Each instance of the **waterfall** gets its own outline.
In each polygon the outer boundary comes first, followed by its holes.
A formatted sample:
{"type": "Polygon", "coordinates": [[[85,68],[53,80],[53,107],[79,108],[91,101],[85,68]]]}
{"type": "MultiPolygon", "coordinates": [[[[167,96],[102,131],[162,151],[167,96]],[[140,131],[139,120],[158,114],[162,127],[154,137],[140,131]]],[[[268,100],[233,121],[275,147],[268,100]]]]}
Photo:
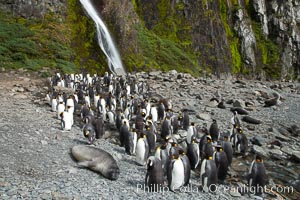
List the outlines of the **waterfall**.
{"type": "Polygon", "coordinates": [[[119,54],[117,48],[116,48],[108,30],[106,26],[92,4],[90,0],[80,0],[81,3],[87,12],[90,17],[92,18],[96,25],[97,30],[98,42],[100,47],[106,56],[108,60],[108,65],[111,72],[116,74],[119,75],[125,75],[126,73],[124,68],[119,54]]]}

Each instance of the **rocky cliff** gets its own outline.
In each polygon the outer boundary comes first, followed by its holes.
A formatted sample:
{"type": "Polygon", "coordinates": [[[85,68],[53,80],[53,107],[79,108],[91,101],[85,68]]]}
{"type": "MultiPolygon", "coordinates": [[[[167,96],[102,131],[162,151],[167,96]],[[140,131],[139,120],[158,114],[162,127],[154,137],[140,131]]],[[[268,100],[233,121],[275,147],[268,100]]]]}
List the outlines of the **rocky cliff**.
{"type": "MultiPolygon", "coordinates": [[[[232,73],[257,78],[282,78],[294,79],[300,77],[300,0],[214,0],[151,0],[103,0],[97,1],[93,0],[95,5],[105,20],[117,42],[124,63],[129,71],[145,68],[150,70],[154,68],[163,70],[174,69],[197,74],[210,73],[218,75],[232,73]]],[[[68,25],[77,30],[80,25],[88,23],[78,1],[72,0],[41,0],[37,1],[9,0],[0,0],[0,5],[24,17],[40,17],[49,12],[63,16],[77,15],[69,20],[68,25]]],[[[91,34],[87,36],[87,32],[77,32],[76,39],[90,38],[89,40],[81,43],[86,44],[84,48],[97,45],[91,34]]],[[[91,53],[85,54],[78,50],[77,52],[81,65],[88,64],[83,57],[96,59],[91,53]]],[[[75,48],[80,49],[80,42],[75,42],[75,48]]],[[[100,59],[104,59],[103,55],[100,59]]]]}

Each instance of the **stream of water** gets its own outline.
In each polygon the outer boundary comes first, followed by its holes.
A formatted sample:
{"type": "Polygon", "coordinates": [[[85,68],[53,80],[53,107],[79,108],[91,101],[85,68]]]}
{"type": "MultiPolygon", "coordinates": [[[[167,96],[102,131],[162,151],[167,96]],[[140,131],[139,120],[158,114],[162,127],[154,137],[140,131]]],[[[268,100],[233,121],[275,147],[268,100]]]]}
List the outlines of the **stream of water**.
{"type": "Polygon", "coordinates": [[[87,12],[90,17],[92,18],[96,25],[98,40],[99,45],[102,50],[106,56],[108,61],[108,65],[111,72],[118,75],[125,75],[126,73],[121,60],[120,56],[111,36],[105,24],[102,20],[98,13],[95,9],[93,5],[90,0],[80,0],[81,3],[84,8],[87,12]]]}

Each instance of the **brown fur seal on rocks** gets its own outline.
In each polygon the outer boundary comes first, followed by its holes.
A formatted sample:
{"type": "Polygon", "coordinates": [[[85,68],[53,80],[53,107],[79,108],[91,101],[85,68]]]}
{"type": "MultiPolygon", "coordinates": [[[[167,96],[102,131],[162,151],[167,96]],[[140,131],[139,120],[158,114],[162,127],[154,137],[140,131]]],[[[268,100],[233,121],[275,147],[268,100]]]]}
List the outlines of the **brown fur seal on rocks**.
{"type": "Polygon", "coordinates": [[[104,177],[109,179],[112,180],[117,180],[119,176],[120,172],[118,165],[115,159],[107,152],[101,149],[92,146],[84,145],[77,145],[79,146],[74,146],[71,150],[72,156],[73,156],[75,160],[77,160],[79,165],[90,169],[93,171],[98,172],[104,176],[104,177]]]}

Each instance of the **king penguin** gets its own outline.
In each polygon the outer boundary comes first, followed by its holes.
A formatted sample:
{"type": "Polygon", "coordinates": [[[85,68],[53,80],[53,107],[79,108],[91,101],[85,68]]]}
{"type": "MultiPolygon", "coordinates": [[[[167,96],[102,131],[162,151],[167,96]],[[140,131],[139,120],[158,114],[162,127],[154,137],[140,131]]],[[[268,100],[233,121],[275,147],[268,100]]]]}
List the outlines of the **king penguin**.
{"type": "Polygon", "coordinates": [[[213,157],[214,161],[215,159],[217,169],[218,171],[218,179],[220,183],[224,183],[224,182],[226,178],[229,165],[226,153],[223,150],[222,146],[219,145],[214,148],[216,148],[216,152],[214,152],[213,157]]]}
{"type": "Polygon", "coordinates": [[[163,171],[164,171],[164,175],[167,175],[167,172],[169,160],[169,150],[167,148],[167,144],[165,143],[157,147],[155,153],[155,157],[159,159],[160,160],[161,160],[163,171]]]}
{"type": "Polygon", "coordinates": [[[177,155],[177,156],[174,155],[172,156],[168,166],[167,174],[168,186],[171,191],[175,191],[179,189],[184,185],[184,165],[178,154],[177,155]]]}
{"type": "Polygon", "coordinates": [[[162,164],[160,160],[154,156],[152,156],[148,158],[147,165],[147,171],[145,181],[145,185],[149,188],[151,192],[155,192],[160,191],[162,186],[163,186],[164,180],[163,175],[164,177],[164,173],[162,168],[162,164]]]}
{"type": "Polygon", "coordinates": [[[95,125],[96,139],[98,139],[102,138],[103,134],[104,136],[105,130],[103,117],[97,117],[99,118],[95,118],[95,125]]]}
{"type": "Polygon", "coordinates": [[[245,134],[244,134],[242,129],[239,128],[238,127],[237,132],[235,136],[235,140],[234,138],[235,146],[234,144],[235,150],[236,152],[242,154],[243,158],[244,157],[248,148],[248,140],[245,134]]]}
{"type": "Polygon", "coordinates": [[[230,167],[232,162],[233,154],[233,150],[232,145],[228,140],[228,135],[224,135],[223,141],[221,141],[221,145],[223,149],[226,154],[228,162],[228,167],[230,167]]]}
{"type": "Polygon", "coordinates": [[[73,114],[69,112],[65,111],[61,112],[60,116],[61,120],[61,124],[62,130],[66,131],[70,131],[73,124],[73,114]]]}
{"type": "Polygon", "coordinates": [[[191,172],[191,166],[190,161],[185,152],[181,149],[179,151],[179,156],[182,161],[182,162],[184,166],[184,184],[182,185],[187,186],[189,184],[191,172]]]}
{"type": "Polygon", "coordinates": [[[162,124],[161,131],[161,138],[166,139],[166,138],[171,136],[172,134],[172,130],[171,121],[169,116],[166,116],[162,124]]]}
{"type": "Polygon", "coordinates": [[[93,144],[94,141],[96,136],[94,126],[90,123],[86,124],[85,124],[83,128],[83,131],[84,137],[88,138],[88,142],[89,144],[93,144]]]}
{"type": "Polygon", "coordinates": [[[213,121],[213,123],[211,125],[209,129],[209,132],[211,136],[213,142],[216,142],[218,140],[219,136],[219,130],[217,122],[214,118],[213,121]]]}
{"type": "Polygon", "coordinates": [[[136,160],[139,165],[145,165],[148,158],[149,152],[149,146],[148,144],[146,135],[143,133],[141,133],[137,142],[136,151],[136,160]]]}
{"type": "MultiPolygon", "coordinates": [[[[123,120],[123,123],[120,129],[119,134],[120,146],[124,146],[126,140],[129,141],[129,123],[128,125],[126,120],[123,120]]],[[[125,148],[127,149],[129,148],[126,148],[126,145],[125,148]]],[[[126,152],[128,153],[127,150],[126,152]]],[[[127,144],[129,144],[128,142],[127,144]]]]}
{"type": "Polygon", "coordinates": [[[250,188],[254,187],[255,189],[255,193],[260,195],[261,194],[262,194],[264,186],[267,184],[268,180],[267,173],[266,175],[266,170],[264,165],[263,160],[259,155],[256,155],[256,157],[251,164],[249,171],[248,178],[248,184],[250,188]]]}
{"type": "Polygon", "coordinates": [[[194,122],[191,122],[190,126],[188,127],[187,136],[187,144],[190,144],[193,138],[195,138],[197,134],[196,128],[194,122]]]}
{"type": "Polygon", "coordinates": [[[209,158],[207,157],[213,156],[214,151],[213,150],[212,144],[212,140],[210,135],[205,135],[201,138],[200,142],[199,147],[200,145],[200,156],[202,161],[205,158],[209,158]]]}
{"type": "Polygon", "coordinates": [[[200,177],[201,184],[203,188],[203,191],[208,192],[215,192],[217,188],[216,187],[217,182],[218,180],[217,173],[217,169],[215,161],[214,161],[212,156],[207,156],[209,157],[204,158],[201,164],[200,177]]]}
{"type": "Polygon", "coordinates": [[[130,155],[134,155],[136,152],[137,138],[137,134],[135,130],[131,128],[128,133],[129,135],[125,137],[125,149],[126,153],[130,155]]]}
{"type": "Polygon", "coordinates": [[[146,125],[145,128],[146,130],[144,131],[147,136],[147,140],[149,145],[149,153],[154,153],[155,151],[156,140],[156,136],[153,130],[151,130],[150,126],[146,125]]]}
{"type": "Polygon", "coordinates": [[[191,143],[189,145],[188,143],[187,151],[187,155],[190,161],[191,167],[191,169],[196,169],[198,165],[200,162],[200,154],[199,145],[196,140],[197,139],[192,139],[191,143]]]}
{"type": "Polygon", "coordinates": [[[61,113],[65,111],[65,107],[64,102],[60,102],[57,107],[57,115],[58,119],[62,118],[60,116],[61,113]]]}

